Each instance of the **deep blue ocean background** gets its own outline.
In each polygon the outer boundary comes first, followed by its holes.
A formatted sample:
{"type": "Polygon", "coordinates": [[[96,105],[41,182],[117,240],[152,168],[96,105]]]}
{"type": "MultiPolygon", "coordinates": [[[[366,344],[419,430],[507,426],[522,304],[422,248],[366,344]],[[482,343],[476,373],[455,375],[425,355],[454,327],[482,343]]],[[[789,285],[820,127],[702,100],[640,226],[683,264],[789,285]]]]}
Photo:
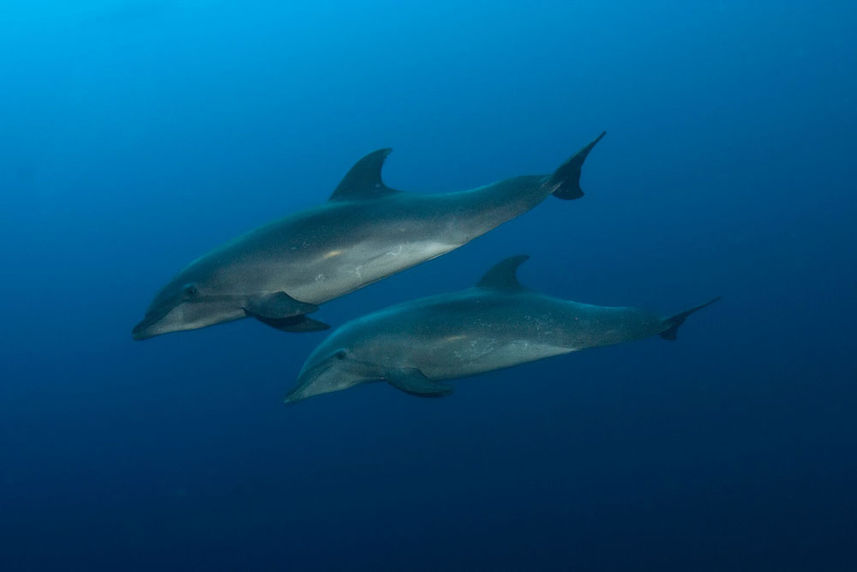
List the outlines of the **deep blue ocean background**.
{"type": "Polygon", "coordinates": [[[3,318],[0,333],[0,570],[857,570],[857,72],[857,3],[844,1],[464,2],[276,2],[269,0],[4,0],[0,8],[0,210],[3,318]],[[375,148],[392,146],[384,178],[390,186],[425,193],[464,189],[519,174],[548,172],[605,128],[609,134],[592,153],[583,171],[584,199],[568,202],[548,198],[540,207],[450,254],[325,305],[316,317],[336,325],[394,302],[470,286],[496,260],[523,252],[533,257],[520,271],[526,285],[557,296],[604,305],[640,305],[668,314],[720,294],[724,301],[688,320],[675,344],[655,339],[564,356],[458,382],[451,398],[422,401],[380,383],[282,406],[305,357],[326,334],[286,335],[249,320],[134,343],[129,335],[156,290],[189,260],[263,222],[324,201],[353,161],[375,148]]]}

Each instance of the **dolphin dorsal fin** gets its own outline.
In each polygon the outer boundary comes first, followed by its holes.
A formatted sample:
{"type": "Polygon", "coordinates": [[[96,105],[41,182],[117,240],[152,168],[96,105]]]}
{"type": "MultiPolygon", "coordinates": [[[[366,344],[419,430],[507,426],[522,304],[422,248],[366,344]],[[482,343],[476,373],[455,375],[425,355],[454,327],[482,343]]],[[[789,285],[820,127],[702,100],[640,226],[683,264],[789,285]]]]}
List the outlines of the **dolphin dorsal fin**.
{"type": "Polygon", "coordinates": [[[329,200],[336,201],[363,200],[377,198],[390,194],[399,192],[386,186],[382,181],[381,173],[385,160],[393,149],[385,148],[370,153],[357,161],[343,178],[332,194],[329,200]]]}
{"type": "Polygon", "coordinates": [[[511,291],[525,290],[526,288],[519,283],[516,273],[517,269],[523,262],[529,259],[529,255],[519,255],[505,259],[494,265],[491,269],[486,272],[477,284],[477,287],[511,291]]]}

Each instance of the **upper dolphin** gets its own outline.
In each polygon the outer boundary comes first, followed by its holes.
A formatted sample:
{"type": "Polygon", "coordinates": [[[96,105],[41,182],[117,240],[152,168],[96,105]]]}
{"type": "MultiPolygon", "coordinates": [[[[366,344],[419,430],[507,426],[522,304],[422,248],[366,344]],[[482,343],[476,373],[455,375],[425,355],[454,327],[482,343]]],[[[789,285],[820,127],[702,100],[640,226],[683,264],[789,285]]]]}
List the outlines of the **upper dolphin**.
{"type": "Polygon", "coordinates": [[[320,304],[448,252],[533,208],[551,194],[567,201],[584,196],[579,184],[582,164],[593,147],[604,136],[604,132],[549,175],[519,176],[470,190],[438,194],[419,194],[392,190],[382,182],[381,169],[391,149],[381,149],[362,158],[348,172],[325,204],[298,212],[254,230],[215,249],[190,263],[157,293],[144,318],[132,331],[133,338],[140,340],[167,333],[200,328],[250,316],[281,330],[306,331],[325,329],[329,326],[306,316],[320,304]]]}
{"type": "Polygon", "coordinates": [[[679,327],[690,314],[715,302],[718,298],[669,317],[663,317],[638,308],[596,306],[553,298],[523,287],[517,280],[516,269],[528,256],[517,256],[500,262],[487,272],[475,287],[463,291],[424,298],[395,305],[347,323],[337,329],[313,351],[301,370],[297,384],[285,399],[287,403],[369,382],[384,381],[405,392],[419,396],[436,397],[452,393],[447,380],[473,375],[584,349],[621,343],[657,335],[673,341],[679,327]]]}

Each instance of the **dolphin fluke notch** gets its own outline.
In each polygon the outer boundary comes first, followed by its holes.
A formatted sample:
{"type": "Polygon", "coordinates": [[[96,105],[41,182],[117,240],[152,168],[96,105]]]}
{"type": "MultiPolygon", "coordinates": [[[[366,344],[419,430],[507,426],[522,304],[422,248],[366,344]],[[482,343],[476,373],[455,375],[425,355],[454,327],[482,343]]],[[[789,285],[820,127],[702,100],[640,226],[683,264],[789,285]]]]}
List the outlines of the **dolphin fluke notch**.
{"type": "Polygon", "coordinates": [[[660,337],[666,340],[673,341],[677,339],[677,333],[678,329],[690,315],[720,300],[720,295],[704,303],[665,319],[662,323],[667,327],[664,331],[660,333],[660,337]]]}
{"type": "Polygon", "coordinates": [[[582,167],[588,155],[595,145],[606,135],[606,130],[592,141],[581,149],[557,169],[548,179],[546,183],[555,197],[565,200],[571,200],[581,198],[584,194],[580,186],[580,179],[582,167]]]}
{"type": "Polygon", "coordinates": [[[357,161],[343,178],[330,197],[329,201],[342,201],[363,200],[381,197],[398,191],[388,187],[383,183],[381,175],[384,163],[388,155],[392,152],[392,148],[383,148],[370,153],[357,161]]]}
{"type": "Polygon", "coordinates": [[[526,288],[521,285],[517,277],[517,270],[519,266],[530,258],[529,255],[517,255],[503,260],[496,264],[486,272],[477,284],[478,287],[500,290],[513,291],[523,290],[526,288]]]}

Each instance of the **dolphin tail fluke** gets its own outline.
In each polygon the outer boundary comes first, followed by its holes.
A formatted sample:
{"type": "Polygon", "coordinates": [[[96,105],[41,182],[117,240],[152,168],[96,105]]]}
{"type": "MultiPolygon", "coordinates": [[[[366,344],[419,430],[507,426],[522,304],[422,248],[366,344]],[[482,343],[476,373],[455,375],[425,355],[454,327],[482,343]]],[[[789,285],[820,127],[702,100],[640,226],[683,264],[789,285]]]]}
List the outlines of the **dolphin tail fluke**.
{"type": "Polygon", "coordinates": [[[684,323],[688,316],[720,300],[722,298],[718,296],[704,303],[674,315],[663,320],[663,324],[666,328],[658,335],[666,340],[672,341],[676,340],[678,328],[684,323]]]}
{"type": "Polygon", "coordinates": [[[580,179],[582,167],[588,155],[592,149],[604,136],[607,132],[602,132],[599,136],[581,149],[550,175],[546,183],[551,189],[552,194],[558,198],[565,200],[570,200],[581,198],[584,194],[580,186],[580,179]]]}

